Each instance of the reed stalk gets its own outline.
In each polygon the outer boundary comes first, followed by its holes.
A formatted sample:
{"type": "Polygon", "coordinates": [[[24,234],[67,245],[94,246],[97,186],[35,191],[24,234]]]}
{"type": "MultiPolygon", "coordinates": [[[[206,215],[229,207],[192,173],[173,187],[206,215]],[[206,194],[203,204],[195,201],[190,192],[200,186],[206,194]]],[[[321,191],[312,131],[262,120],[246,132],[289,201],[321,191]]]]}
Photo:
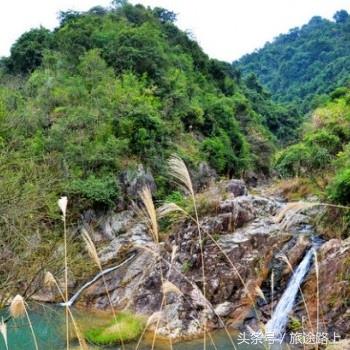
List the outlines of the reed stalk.
{"type": "Polygon", "coordinates": [[[10,314],[13,318],[19,318],[25,316],[26,316],[32,335],[33,340],[34,344],[36,350],[40,350],[39,349],[36,336],[26,307],[25,302],[22,296],[20,295],[16,295],[12,301],[9,308],[10,314]]]}
{"type": "MultiPolygon", "coordinates": [[[[69,306],[67,304],[69,315],[72,321],[73,326],[75,330],[76,335],[78,339],[80,347],[84,350],[88,350],[88,347],[84,338],[82,335],[71,310],[69,306]]],[[[65,297],[57,281],[54,277],[49,271],[45,275],[44,284],[48,287],[50,287],[55,286],[57,289],[63,301],[65,301],[65,297]]]]}
{"type": "MultiPolygon", "coordinates": [[[[320,308],[319,297],[319,268],[317,252],[315,249],[313,251],[315,262],[316,283],[316,305],[317,303],[316,310],[316,335],[320,334],[319,333],[319,312],[320,308]]],[[[316,343],[316,350],[319,348],[318,343],[316,343]]]]}
{"type": "MultiPolygon", "coordinates": [[[[89,255],[95,263],[102,274],[103,270],[102,265],[95,245],[86,229],[82,229],[82,236],[84,241],[89,255]]],[[[116,320],[116,314],[107,285],[104,275],[102,275],[102,279],[106,293],[112,312],[114,320],[115,318],[116,320]]],[[[121,343],[122,347],[123,350],[125,349],[125,347],[123,339],[121,339],[121,343]]],[[[118,326],[120,325],[116,324],[117,328],[120,327],[118,326]]]]}
{"type": "Polygon", "coordinates": [[[67,350],[69,350],[70,346],[69,337],[69,321],[68,298],[68,264],[67,243],[67,237],[66,216],[66,212],[68,201],[67,197],[61,197],[58,201],[58,205],[62,213],[63,226],[64,230],[64,270],[65,292],[65,304],[66,302],[65,309],[66,331],[66,346],[67,350]]]}
{"type": "Polygon", "coordinates": [[[0,324],[0,333],[1,333],[4,340],[5,345],[6,349],[6,350],[10,349],[8,347],[7,328],[6,322],[5,324],[3,317],[0,324]]]}
{"type": "MultiPolygon", "coordinates": [[[[192,182],[188,169],[186,165],[182,159],[176,155],[173,155],[168,162],[170,172],[170,175],[174,177],[177,183],[190,193],[194,209],[195,215],[195,221],[197,226],[198,234],[198,240],[200,248],[201,263],[202,277],[203,286],[202,290],[205,300],[206,298],[206,286],[205,265],[203,248],[204,242],[200,224],[199,219],[196,200],[192,182]]],[[[207,324],[207,319],[205,319],[204,330],[204,341],[203,346],[204,350],[206,350],[207,346],[206,342],[207,324]]]]}

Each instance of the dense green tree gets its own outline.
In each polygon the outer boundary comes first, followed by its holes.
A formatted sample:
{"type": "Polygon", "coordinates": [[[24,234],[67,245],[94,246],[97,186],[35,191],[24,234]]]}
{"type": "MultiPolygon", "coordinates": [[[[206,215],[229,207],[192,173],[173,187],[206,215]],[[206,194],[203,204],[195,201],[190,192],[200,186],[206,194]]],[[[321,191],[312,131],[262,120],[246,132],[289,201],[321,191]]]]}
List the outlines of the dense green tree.
{"type": "MultiPolygon", "coordinates": [[[[0,92],[0,145],[4,164],[16,164],[16,168],[8,166],[6,179],[0,178],[0,185],[8,187],[38,183],[37,178],[30,178],[30,174],[42,173],[51,184],[49,191],[45,186],[40,195],[50,208],[52,195],[67,194],[75,204],[74,214],[93,206],[110,208],[124,201],[122,187],[124,172],[136,168],[141,163],[155,174],[159,196],[167,195],[168,189],[164,181],[166,174],[166,160],[174,151],[184,157],[194,172],[201,161],[206,161],[221,175],[238,176],[249,170],[268,173],[275,138],[283,134],[283,119],[291,117],[288,110],[272,103],[269,95],[254,77],[243,80],[236,66],[209,58],[188,34],[179,30],[174,24],[176,17],[174,13],[160,8],[153,9],[118,1],[110,8],[95,7],[85,12],[68,11],[59,13],[60,25],[52,32],[42,28],[25,33],[14,45],[8,60],[13,66],[9,72],[2,71],[0,77],[2,85],[0,92]],[[32,159],[32,172],[27,173],[25,159],[32,159]],[[13,73],[24,73],[22,80],[15,80],[13,73]],[[10,175],[12,171],[26,176],[21,178],[10,175]]],[[[37,192],[33,191],[26,200],[37,192]]],[[[47,209],[50,217],[51,209],[47,209]]]]}
{"type": "Polygon", "coordinates": [[[274,101],[292,103],[302,113],[315,109],[321,101],[324,102],[325,96],[339,86],[346,85],[350,77],[350,48],[348,41],[350,30],[350,17],[344,9],[334,14],[334,21],[327,20],[317,16],[313,17],[307,24],[299,28],[293,28],[288,33],[277,36],[274,40],[255,52],[244,56],[236,63],[242,70],[246,77],[253,72],[261,82],[265,86],[271,91],[274,101]]]}
{"type": "Polygon", "coordinates": [[[173,23],[176,21],[177,17],[175,13],[171,11],[169,11],[163,8],[157,7],[155,7],[153,11],[154,15],[162,21],[162,22],[167,23],[173,23]]]}
{"type": "Polygon", "coordinates": [[[333,17],[336,22],[339,23],[346,23],[348,19],[349,15],[347,11],[345,10],[339,10],[341,11],[337,11],[333,17]]]}
{"type": "Polygon", "coordinates": [[[53,38],[52,33],[48,30],[42,27],[37,29],[33,29],[23,34],[16,42],[11,48],[11,54],[9,58],[6,63],[9,70],[14,73],[21,73],[25,74],[30,72],[41,65],[44,51],[53,47],[53,38]]]}
{"type": "Polygon", "coordinates": [[[292,145],[277,153],[275,161],[275,168],[282,176],[286,177],[303,175],[309,177],[321,177],[323,180],[328,179],[329,184],[326,191],[330,199],[341,204],[350,204],[350,178],[349,174],[350,168],[350,92],[349,88],[338,88],[331,94],[330,101],[313,112],[311,120],[303,125],[303,131],[302,139],[299,143],[292,145]]]}

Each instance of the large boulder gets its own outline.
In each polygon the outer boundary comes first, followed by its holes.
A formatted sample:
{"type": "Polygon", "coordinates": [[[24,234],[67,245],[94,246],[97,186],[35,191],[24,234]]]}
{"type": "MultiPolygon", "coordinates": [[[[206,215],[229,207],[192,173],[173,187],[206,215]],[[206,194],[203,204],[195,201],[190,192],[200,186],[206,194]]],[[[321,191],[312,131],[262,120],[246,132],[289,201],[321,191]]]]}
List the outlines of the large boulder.
{"type": "Polygon", "coordinates": [[[225,191],[235,196],[235,197],[244,196],[248,194],[248,190],[246,185],[244,181],[242,180],[233,179],[228,181],[225,184],[225,191]]]}
{"type": "Polygon", "coordinates": [[[233,179],[229,181],[228,181],[225,187],[225,189],[228,193],[232,194],[236,197],[246,195],[248,194],[248,191],[245,182],[242,180],[233,179]]]}
{"type": "Polygon", "coordinates": [[[217,175],[214,169],[209,166],[206,162],[201,162],[198,168],[193,177],[193,181],[196,191],[201,191],[208,188],[215,183],[216,178],[217,180],[217,175]]]}
{"type": "Polygon", "coordinates": [[[134,212],[130,210],[126,210],[118,213],[111,213],[105,217],[100,221],[99,227],[101,232],[103,236],[111,240],[117,236],[127,232],[130,228],[133,222],[134,218],[134,212]]]}
{"type": "MultiPolygon", "coordinates": [[[[318,255],[318,262],[306,282],[303,288],[304,297],[306,302],[311,322],[306,322],[306,327],[310,330],[315,327],[318,313],[320,316],[320,321],[319,326],[322,331],[327,332],[332,335],[335,333],[343,338],[350,338],[350,307],[349,303],[350,297],[350,238],[342,241],[334,239],[325,243],[320,249],[318,255]],[[319,311],[318,308],[317,295],[319,292],[319,311]],[[317,268],[318,274],[315,273],[317,268]]],[[[299,312],[299,317],[309,318],[304,307],[299,312]]]]}
{"type": "Polygon", "coordinates": [[[125,210],[117,213],[112,211],[108,212],[105,214],[97,214],[94,210],[90,209],[85,212],[82,216],[81,229],[86,229],[89,233],[94,242],[98,242],[108,240],[113,240],[117,236],[126,232],[127,232],[133,223],[135,214],[132,210],[125,210]]]}
{"type": "Polygon", "coordinates": [[[139,198],[139,194],[142,189],[147,186],[153,193],[156,189],[156,186],[154,178],[152,174],[149,170],[145,169],[143,165],[139,164],[136,170],[129,169],[122,174],[120,179],[121,189],[122,194],[125,196],[125,201],[136,200],[139,198]]]}
{"type": "Polygon", "coordinates": [[[109,244],[99,251],[100,262],[104,265],[108,265],[115,262],[119,260],[121,253],[125,251],[129,248],[143,246],[153,242],[149,234],[146,226],[142,223],[134,223],[128,230],[126,233],[119,235],[112,240],[109,244]]]}

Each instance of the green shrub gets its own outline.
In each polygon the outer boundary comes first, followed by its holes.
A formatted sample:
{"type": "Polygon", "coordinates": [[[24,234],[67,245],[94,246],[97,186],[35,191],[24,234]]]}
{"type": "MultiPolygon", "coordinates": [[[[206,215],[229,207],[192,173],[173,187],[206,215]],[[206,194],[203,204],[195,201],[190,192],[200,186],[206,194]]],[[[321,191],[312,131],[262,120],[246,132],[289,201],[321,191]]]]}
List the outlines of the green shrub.
{"type": "Polygon", "coordinates": [[[330,199],[338,203],[344,204],[346,205],[350,204],[350,168],[348,168],[337,174],[331,183],[328,187],[328,191],[330,199]]]}
{"type": "Polygon", "coordinates": [[[348,88],[344,87],[340,87],[336,89],[330,94],[331,99],[334,100],[338,99],[339,98],[345,97],[348,93],[348,88]]]}
{"type": "Polygon", "coordinates": [[[302,143],[300,143],[289,147],[278,154],[275,161],[275,167],[278,172],[283,176],[297,176],[306,171],[310,166],[309,162],[310,158],[310,149],[302,143]]]}
{"type": "Polygon", "coordinates": [[[332,159],[332,154],[330,154],[329,150],[323,147],[311,147],[310,150],[310,154],[308,170],[309,169],[313,171],[324,169],[328,167],[331,163],[332,159]]]}
{"type": "Polygon", "coordinates": [[[302,330],[303,327],[301,321],[298,319],[294,317],[290,317],[288,325],[288,328],[293,332],[297,332],[301,330],[302,330]]]}
{"type": "Polygon", "coordinates": [[[141,333],[144,327],[144,320],[139,316],[126,312],[120,312],[111,323],[104,327],[93,328],[85,331],[84,335],[88,342],[97,345],[109,345],[118,344],[122,342],[128,342],[137,339],[141,333]]]}
{"type": "Polygon", "coordinates": [[[70,194],[85,198],[90,201],[94,204],[105,204],[110,206],[114,205],[118,195],[119,191],[118,183],[112,174],[99,177],[95,177],[94,175],[90,175],[88,178],[83,180],[79,179],[73,180],[68,186],[68,191],[70,194]]]}
{"type": "Polygon", "coordinates": [[[181,269],[183,273],[187,273],[192,267],[192,265],[191,261],[188,260],[184,261],[184,262],[182,266],[182,269],[181,269]]]}
{"type": "Polygon", "coordinates": [[[236,156],[233,152],[231,143],[229,137],[224,133],[220,136],[208,138],[203,142],[202,147],[203,152],[206,154],[210,165],[219,171],[219,173],[223,174],[227,173],[235,168],[234,166],[237,162],[236,156]]]}
{"type": "Polygon", "coordinates": [[[189,201],[183,193],[179,191],[173,191],[165,198],[165,202],[172,203],[174,203],[178,205],[183,208],[187,207],[189,201]]]}
{"type": "Polygon", "coordinates": [[[309,134],[306,138],[305,142],[308,146],[313,147],[319,147],[327,149],[331,154],[335,154],[340,150],[341,146],[341,141],[338,136],[337,136],[333,134],[328,130],[323,129],[315,133],[309,134]]]}

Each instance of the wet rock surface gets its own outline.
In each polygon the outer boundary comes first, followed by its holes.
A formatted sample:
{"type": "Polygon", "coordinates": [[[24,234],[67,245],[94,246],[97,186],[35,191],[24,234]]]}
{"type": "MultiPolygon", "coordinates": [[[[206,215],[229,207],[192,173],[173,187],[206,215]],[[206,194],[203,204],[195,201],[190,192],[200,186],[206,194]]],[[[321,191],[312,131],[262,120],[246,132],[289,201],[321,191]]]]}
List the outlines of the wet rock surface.
{"type": "MultiPolygon", "coordinates": [[[[269,319],[291,276],[292,270],[296,268],[311,245],[312,227],[312,217],[317,214],[317,208],[303,203],[285,203],[277,198],[249,194],[245,185],[240,179],[220,183],[213,189],[208,190],[207,195],[216,198],[211,211],[200,218],[200,233],[196,224],[191,219],[185,219],[174,225],[159,245],[153,243],[147,227],[131,210],[105,215],[86,223],[92,235],[98,238],[98,251],[103,267],[118,265],[132,250],[136,256],[127,264],[109,273],[85,290],[79,297],[79,305],[86,308],[106,309],[110,307],[106,289],[116,310],[129,309],[148,317],[151,330],[157,328],[157,335],[176,339],[197,336],[207,329],[221,328],[225,325],[242,329],[247,325],[256,330],[269,319]]],[[[350,334],[349,305],[349,282],[350,242],[332,239],[323,245],[319,252],[319,280],[323,320],[328,331],[337,331],[344,337],[350,334]]],[[[315,320],[315,272],[314,267],[303,287],[306,301],[310,307],[311,320],[315,320]]],[[[305,311],[299,299],[292,314],[298,319],[305,319],[305,311]]]]}
{"type": "MultiPolygon", "coordinates": [[[[279,226],[273,218],[281,206],[279,202],[272,199],[249,195],[243,180],[233,180],[220,184],[225,198],[219,201],[216,212],[200,219],[201,235],[203,244],[201,248],[197,226],[189,219],[173,227],[171,233],[159,248],[153,244],[144,225],[135,221],[124,233],[120,233],[120,229],[109,229],[114,237],[99,253],[104,266],[118,260],[120,250],[129,245],[138,249],[138,255],[130,264],[109,274],[105,280],[113,305],[118,309],[129,308],[148,316],[160,318],[159,326],[157,331],[158,335],[169,336],[176,338],[192,336],[202,333],[205,327],[210,329],[222,327],[223,322],[236,326],[243,323],[257,298],[256,288],[260,286],[269,270],[269,265],[273,256],[291,236],[286,232],[281,232],[279,226]],[[162,288],[162,280],[168,280],[177,288],[178,292],[171,291],[164,294],[162,288]],[[202,264],[204,260],[205,296],[203,290],[203,277],[202,264]],[[163,302],[162,313],[158,313],[163,302]],[[171,253],[176,246],[176,254],[171,253]],[[203,260],[200,254],[203,250],[203,260]]],[[[85,291],[80,299],[79,304],[87,307],[108,308],[109,304],[103,281],[99,281],[85,291]]],[[[109,227],[121,227],[109,219],[109,227]]],[[[118,216],[124,218],[126,214],[118,216]]]]}
{"type": "Polygon", "coordinates": [[[319,260],[317,265],[310,274],[303,288],[303,292],[311,322],[310,322],[304,307],[298,312],[299,318],[304,317],[307,321],[306,326],[310,331],[316,327],[317,314],[319,314],[320,323],[319,324],[320,329],[333,335],[334,332],[342,337],[350,337],[350,238],[343,240],[333,239],[325,243],[320,249],[318,255],[319,260]],[[316,296],[319,293],[318,303],[316,296]]]}

